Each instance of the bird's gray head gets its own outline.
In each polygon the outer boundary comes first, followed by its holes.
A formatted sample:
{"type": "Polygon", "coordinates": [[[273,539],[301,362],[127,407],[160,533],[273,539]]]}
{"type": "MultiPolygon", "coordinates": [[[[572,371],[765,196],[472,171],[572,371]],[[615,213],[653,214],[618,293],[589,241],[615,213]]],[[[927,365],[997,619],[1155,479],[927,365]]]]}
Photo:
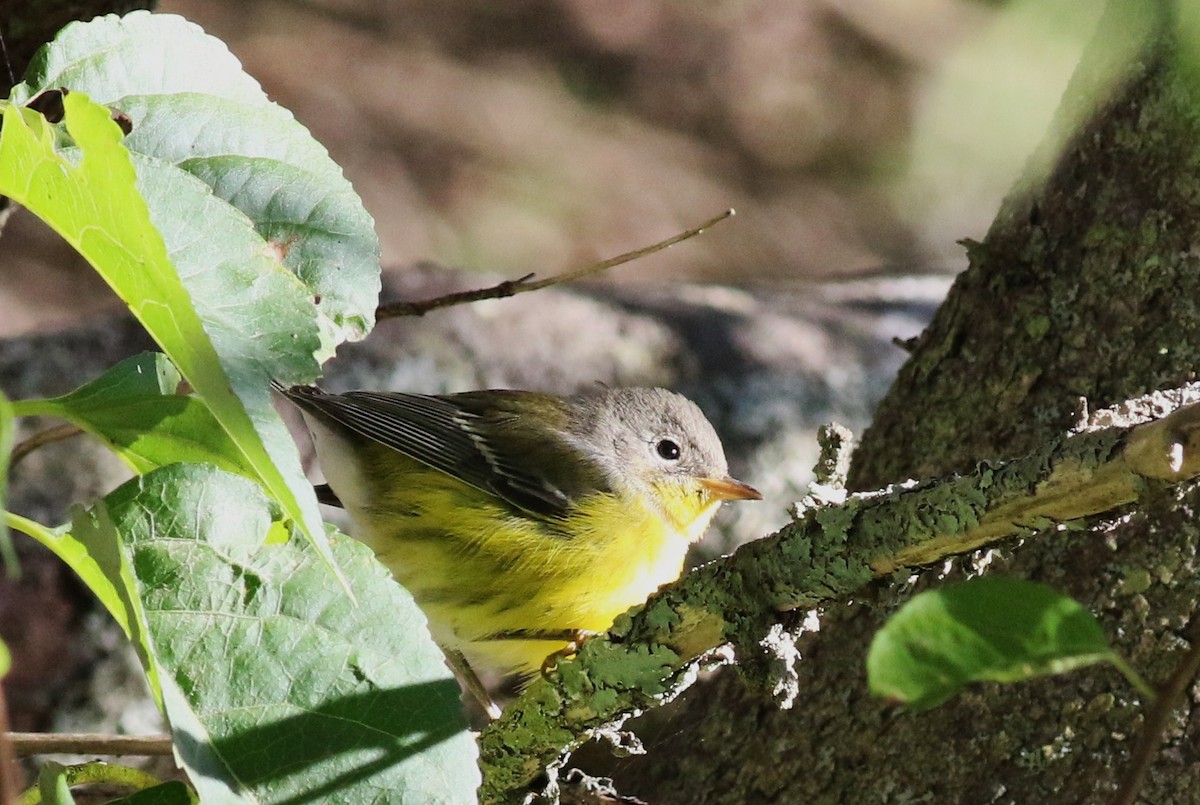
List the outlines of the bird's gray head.
{"type": "Polygon", "coordinates": [[[685,397],[661,388],[606,388],[572,398],[572,420],[570,428],[576,443],[603,467],[614,486],[643,483],[658,483],[671,478],[694,478],[721,479],[727,476],[727,462],[722,445],[713,427],[698,407],[685,397]]]}

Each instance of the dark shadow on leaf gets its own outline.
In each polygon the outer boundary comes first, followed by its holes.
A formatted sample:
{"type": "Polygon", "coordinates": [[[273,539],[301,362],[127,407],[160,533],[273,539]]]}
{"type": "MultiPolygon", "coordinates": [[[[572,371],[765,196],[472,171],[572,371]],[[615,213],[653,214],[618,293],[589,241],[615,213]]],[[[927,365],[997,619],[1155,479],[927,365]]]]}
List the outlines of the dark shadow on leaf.
{"type": "MultiPolygon", "coordinates": [[[[217,755],[229,770],[222,777],[236,780],[265,800],[289,805],[326,801],[333,793],[372,779],[372,789],[402,791],[405,787],[405,776],[388,777],[385,772],[466,729],[461,719],[445,717],[461,706],[459,686],[450,679],[395,688],[362,692],[325,702],[317,708],[243,730],[233,735],[215,738],[210,746],[183,732],[176,732],[176,748],[187,763],[210,768],[212,755],[217,755]],[[276,799],[271,792],[287,796],[276,799]]],[[[218,719],[207,717],[209,725],[218,719]]]]}
{"type": "Polygon", "coordinates": [[[169,781],[113,801],[109,805],[191,805],[188,790],[184,783],[177,781],[169,781]]]}

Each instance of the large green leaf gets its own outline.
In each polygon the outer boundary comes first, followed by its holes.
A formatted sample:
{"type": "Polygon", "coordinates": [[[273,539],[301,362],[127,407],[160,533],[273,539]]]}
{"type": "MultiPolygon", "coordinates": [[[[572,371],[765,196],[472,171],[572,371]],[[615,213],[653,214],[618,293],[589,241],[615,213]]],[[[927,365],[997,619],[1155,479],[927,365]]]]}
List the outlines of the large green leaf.
{"type": "Polygon", "coordinates": [[[175,462],[210,463],[227,470],[254,477],[242,454],[199,398],[180,392],[182,378],[168,358],[160,353],[145,353],[121,361],[98,378],[65,395],[56,398],[18,401],[12,405],[18,416],[48,415],[65,419],[103,440],[139,474],[175,462]]]}
{"type": "Polygon", "coordinates": [[[1062,673],[1097,662],[1110,661],[1127,670],[1109,645],[1098,622],[1081,604],[1045,585],[1021,580],[985,577],[921,593],[906,603],[874,637],[866,662],[871,692],[920,708],[936,706],[969,683],[979,681],[1015,682],[1047,674],[1062,673]]]}
{"type": "Polygon", "coordinates": [[[364,546],[341,536],[333,541],[334,554],[360,600],[357,607],[340,591],[310,546],[302,541],[274,542],[272,508],[256,486],[240,477],[199,465],[171,465],[127,483],[77,521],[76,530],[96,534],[109,530],[122,536],[136,594],[144,612],[151,660],[157,667],[177,749],[204,801],[471,802],[478,782],[474,742],[462,722],[459,691],[430,638],[419,610],[364,546]]]}
{"type": "Polygon", "coordinates": [[[134,12],[124,17],[106,15],[84,22],[73,22],[64,27],[52,42],[40,49],[26,70],[23,83],[14,88],[12,98],[15,103],[23,103],[43,89],[65,87],[88,91],[83,82],[101,83],[115,97],[140,94],[152,87],[174,92],[206,92],[249,102],[264,101],[266,96],[256,81],[246,73],[221,41],[207,36],[194,24],[174,15],[151,15],[146,12],[134,12]]]}
{"type": "Polygon", "coordinates": [[[135,11],[124,17],[109,16],[66,26],[29,66],[25,82],[14,89],[13,100],[22,103],[43,91],[63,87],[87,93],[94,100],[126,114],[133,128],[125,143],[132,152],[165,161],[203,180],[217,195],[249,217],[260,234],[303,281],[320,314],[327,355],[340,340],[361,338],[372,328],[379,289],[379,247],[372,220],[338,166],[288,111],[271,102],[223,44],[180,16],[135,11]]]}
{"type": "Polygon", "coordinates": [[[140,158],[137,173],[109,111],[75,91],[64,97],[66,131],[79,149],[60,154],[55,130],[38,113],[12,106],[6,107],[0,141],[0,193],[14,198],[52,226],[87,259],[123,299],[201,397],[254,472],[328,559],[328,548],[315,498],[305,479],[294,443],[270,403],[269,380],[302,381],[317,374],[314,352],[319,346],[311,303],[299,281],[267,256],[269,251],[240,213],[214,197],[204,183],[163,163],[140,158]]]}

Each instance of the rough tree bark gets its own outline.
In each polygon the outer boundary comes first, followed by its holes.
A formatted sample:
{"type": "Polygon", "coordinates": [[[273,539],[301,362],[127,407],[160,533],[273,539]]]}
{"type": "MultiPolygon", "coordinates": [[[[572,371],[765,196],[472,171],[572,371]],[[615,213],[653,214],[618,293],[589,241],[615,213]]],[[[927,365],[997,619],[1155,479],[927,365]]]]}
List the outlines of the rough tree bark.
{"type": "MultiPolygon", "coordinates": [[[[1081,397],[1094,409],[1154,389],[1176,386],[1195,378],[1200,345],[1200,36],[1200,14],[1187,3],[1112,0],[1062,104],[1060,130],[1079,120],[1074,135],[1047,140],[1060,153],[1048,174],[1028,176],[1005,202],[984,242],[968,246],[970,265],[914,351],[856,454],[850,484],[861,490],[904,479],[968,470],[981,461],[1022,455],[1067,431],[1077,420],[1081,397]]],[[[1165,680],[1188,646],[1183,636],[1200,594],[1198,488],[1165,491],[1116,520],[1091,525],[1090,534],[1055,533],[923,573],[915,584],[889,583],[821,614],[821,632],[800,637],[800,697],[794,709],[786,712],[728,671],[643,721],[648,756],[620,762],[615,769],[620,791],[654,802],[1104,802],[1116,788],[1145,712],[1134,691],[1113,670],[1102,668],[1015,686],[981,686],[926,714],[907,714],[866,694],[864,660],[871,635],[898,603],[918,588],[981,569],[1044,581],[1076,597],[1097,614],[1118,648],[1149,680],[1165,680]]],[[[1142,795],[1147,803],[1194,803],[1200,780],[1200,723],[1193,693],[1171,718],[1166,742],[1142,795]]]]}

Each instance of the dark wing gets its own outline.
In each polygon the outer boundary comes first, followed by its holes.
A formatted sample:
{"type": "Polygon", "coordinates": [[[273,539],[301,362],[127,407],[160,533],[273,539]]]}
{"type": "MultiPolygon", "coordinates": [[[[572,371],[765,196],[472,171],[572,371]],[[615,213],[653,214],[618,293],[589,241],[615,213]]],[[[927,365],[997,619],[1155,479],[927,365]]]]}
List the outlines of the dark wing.
{"type": "Polygon", "coordinates": [[[561,516],[577,496],[598,489],[598,472],[582,464],[582,457],[570,455],[576,451],[552,433],[549,427],[522,427],[519,411],[535,410],[541,416],[557,414],[558,400],[542,395],[518,391],[471,392],[459,395],[431,396],[401,393],[356,391],[338,395],[300,387],[285,391],[290,399],[322,420],[401,453],[503,499],[524,510],[544,516],[561,516]]]}

